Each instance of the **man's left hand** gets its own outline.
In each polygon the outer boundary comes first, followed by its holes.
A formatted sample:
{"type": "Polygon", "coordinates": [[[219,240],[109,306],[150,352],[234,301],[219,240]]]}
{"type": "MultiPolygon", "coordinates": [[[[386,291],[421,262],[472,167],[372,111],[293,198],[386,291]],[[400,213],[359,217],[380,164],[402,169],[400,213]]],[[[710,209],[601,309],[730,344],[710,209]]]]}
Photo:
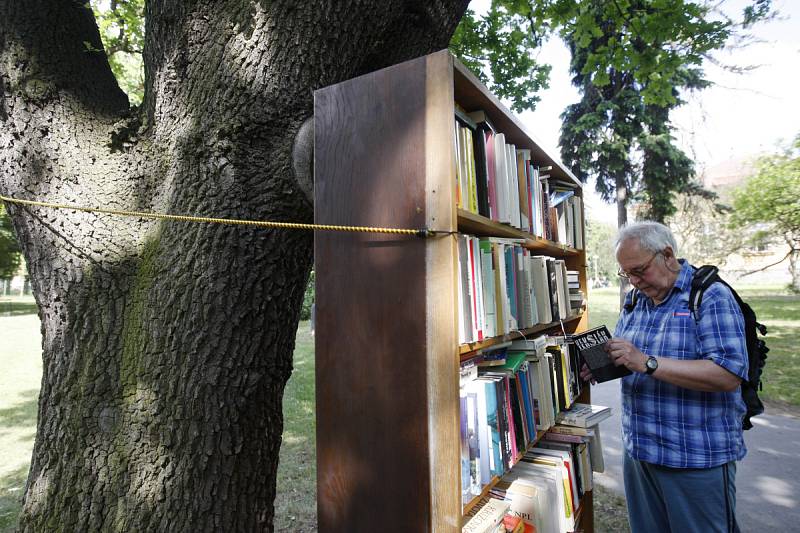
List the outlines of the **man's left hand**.
{"type": "Polygon", "coordinates": [[[630,370],[636,372],[645,372],[647,356],[643,354],[640,350],[629,341],[625,339],[617,338],[613,338],[607,342],[605,349],[616,366],[624,366],[630,370]]]}

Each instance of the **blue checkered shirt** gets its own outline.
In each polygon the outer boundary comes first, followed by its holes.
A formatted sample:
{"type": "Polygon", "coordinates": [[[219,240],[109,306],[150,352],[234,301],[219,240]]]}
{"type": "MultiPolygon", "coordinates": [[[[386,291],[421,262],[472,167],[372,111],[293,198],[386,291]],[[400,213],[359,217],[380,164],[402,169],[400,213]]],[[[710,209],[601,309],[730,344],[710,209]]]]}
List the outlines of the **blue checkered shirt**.
{"type": "MultiPolygon", "coordinates": [[[[708,468],[744,458],[746,452],[742,431],[742,418],[746,411],[739,388],[731,392],[701,392],[666,383],[646,374],[635,372],[621,379],[623,442],[626,450],[633,458],[650,463],[678,468],[708,468]]],[[[748,365],[743,316],[729,289],[721,283],[715,283],[705,291],[697,319],[689,311],[688,302],[694,268],[681,259],[682,268],[669,296],[659,306],[641,292],[632,311],[622,310],[614,335],[629,340],[646,355],[686,360],[709,359],[741,378],[746,378],[748,365]]],[[[633,291],[626,296],[626,304],[631,304],[633,291]]]]}

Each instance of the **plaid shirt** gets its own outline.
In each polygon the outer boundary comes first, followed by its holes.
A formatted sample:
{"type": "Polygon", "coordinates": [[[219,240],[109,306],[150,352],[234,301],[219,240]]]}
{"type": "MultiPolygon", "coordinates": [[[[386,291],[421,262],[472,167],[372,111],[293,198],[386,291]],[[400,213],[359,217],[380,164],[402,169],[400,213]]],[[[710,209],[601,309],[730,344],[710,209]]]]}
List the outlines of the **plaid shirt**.
{"type": "MultiPolygon", "coordinates": [[[[744,458],[746,452],[742,432],[742,420],[745,410],[739,387],[733,392],[701,392],[673,385],[642,373],[634,373],[621,379],[623,441],[626,451],[634,458],[645,462],[677,468],[708,468],[744,458]]],[[[706,289],[696,321],[687,307],[694,268],[681,259],[682,267],[670,294],[659,306],[641,292],[632,311],[622,310],[614,335],[629,340],[646,355],[686,360],[705,359],[711,360],[739,377],[746,378],[748,361],[742,314],[729,289],[719,282],[706,289]]],[[[626,305],[632,302],[632,290],[626,297],[626,305]]]]}

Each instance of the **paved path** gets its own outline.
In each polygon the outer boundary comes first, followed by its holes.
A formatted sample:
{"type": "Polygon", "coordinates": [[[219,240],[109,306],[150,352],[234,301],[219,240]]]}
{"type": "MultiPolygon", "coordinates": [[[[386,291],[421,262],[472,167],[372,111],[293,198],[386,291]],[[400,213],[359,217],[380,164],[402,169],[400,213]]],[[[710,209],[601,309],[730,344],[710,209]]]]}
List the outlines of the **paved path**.
{"type": "MultiPolygon", "coordinates": [[[[737,517],[742,533],[766,531],[800,531],[800,443],[800,419],[790,414],[772,413],[768,413],[752,419],[755,428],[745,432],[745,440],[748,450],[747,457],[737,465],[737,517]]],[[[609,406],[613,408],[614,415],[600,424],[604,451],[605,473],[596,475],[595,481],[608,488],[623,494],[621,433],[620,422],[620,389],[617,381],[600,384],[592,388],[592,403],[609,406]]]]}

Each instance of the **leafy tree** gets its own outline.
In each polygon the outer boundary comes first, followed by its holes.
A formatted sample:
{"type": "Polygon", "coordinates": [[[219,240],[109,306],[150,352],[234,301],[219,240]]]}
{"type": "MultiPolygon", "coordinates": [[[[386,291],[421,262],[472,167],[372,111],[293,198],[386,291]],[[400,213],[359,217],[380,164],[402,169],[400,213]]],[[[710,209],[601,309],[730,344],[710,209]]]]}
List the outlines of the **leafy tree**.
{"type": "Polygon", "coordinates": [[[789,260],[792,278],[791,289],[795,292],[800,292],[800,210],[797,205],[800,194],[800,133],[792,143],[785,147],[781,152],[760,158],[757,162],[755,174],[740,188],[733,193],[733,212],[731,222],[733,229],[739,229],[756,226],[761,234],[780,236],[788,248],[786,255],[778,262],[761,269],[789,260]]]}
{"type": "Polygon", "coordinates": [[[694,265],[711,264],[723,267],[731,255],[741,250],[746,244],[748,237],[747,233],[741,230],[733,230],[728,227],[732,210],[730,206],[722,203],[717,199],[691,194],[677,194],[674,199],[675,213],[666,219],[666,223],[672,230],[678,242],[680,256],[686,258],[694,265]]]}
{"type": "Polygon", "coordinates": [[[6,212],[4,205],[0,202],[0,280],[10,278],[14,276],[19,268],[21,261],[21,256],[19,247],[12,227],[11,220],[6,212]]]}
{"type": "Polygon", "coordinates": [[[534,51],[541,46],[546,33],[541,31],[541,21],[534,20],[532,8],[527,2],[503,0],[494,0],[489,9],[482,17],[478,18],[473,10],[467,10],[450,42],[449,48],[456,55],[499,97],[511,102],[511,109],[518,112],[534,108],[541,98],[536,94],[547,85],[552,66],[536,62],[534,51]]]}
{"type": "Polygon", "coordinates": [[[709,20],[709,10],[691,2],[662,2],[647,0],[632,0],[627,2],[584,1],[579,17],[562,32],[572,52],[573,83],[581,89],[581,101],[568,107],[564,113],[560,143],[565,161],[581,179],[595,177],[597,190],[606,201],[617,200],[619,225],[627,221],[627,204],[639,194],[645,202],[643,217],[661,221],[674,211],[671,196],[673,191],[688,189],[694,172],[692,161],[674,145],[669,118],[669,111],[682,103],[679,96],[681,89],[701,89],[707,85],[698,66],[709,51],[723,47],[729,35],[729,28],[724,22],[709,20]],[[601,57],[610,58],[602,63],[601,57]]]}
{"type": "Polygon", "coordinates": [[[128,95],[131,102],[136,105],[141,104],[144,93],[144,66],[142,56],[144,48],[144,0],[91,0],[91,5],[97,21],[103,44],[103,50],[108,58],[111,68],[123,91],[128,95]]]}

